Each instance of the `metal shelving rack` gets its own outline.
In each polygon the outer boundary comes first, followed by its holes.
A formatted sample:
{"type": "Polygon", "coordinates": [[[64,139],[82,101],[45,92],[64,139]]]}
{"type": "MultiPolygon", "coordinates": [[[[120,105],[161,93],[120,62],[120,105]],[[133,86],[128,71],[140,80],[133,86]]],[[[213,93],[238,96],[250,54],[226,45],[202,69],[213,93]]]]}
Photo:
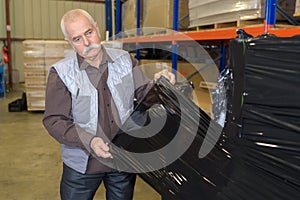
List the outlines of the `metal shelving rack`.
{"type": "MultiPolygon", "coordinates": [[[[187,31],[178,33],[166,34],[147,36],[141,36],[139,31],[140,25],[140,0],[135,0],[137,1],[136,12],[137,19],[136,20],[137,26],[137,30],[136,37],[130,38],[119,38],[125,44],[136,44],[137,49],[136,54],[138,60],[139,58],[139,44],[143,43],[152,42],[172,42],[172,67],[175,71],[177,68],[177,61],[178,41],[185,41],[187,37],[197,41],[219,42],[221,56],[220,63],[220,70],[224,69],[226,62],[226,48],[229,40],[236,38],[237,34],[237,28],[233,27],[232,28],[212,29],[203,30],[195,31],[187,31]]],[[[269,34],[273,34],[279,37],[289,37],[294,36],[300,34],[300,26],[276,27],[276,10],[277,0],[266,0],[266,5],[265,20],[264,24],[254,26],[244,27],[245,32],[254,36],[256,36],[269,33],[269,34]]],[[[178,31],[178,23],[179,0],[174,0],[173,21],[173,30],[178,31]]],[[[121,10],[119,5],[121,0],[116,0],[116,4],[117,6],[116,10],[117,14],[116,25],[118,27],[116,34],[121,33],[121,20],[120,16],[121,10]]],[[[107,24],[110,24],[109,20],[106,20],[107,24]]],[[[106,0],[106,2],[111,2],[111,0],[106,0]]]]}

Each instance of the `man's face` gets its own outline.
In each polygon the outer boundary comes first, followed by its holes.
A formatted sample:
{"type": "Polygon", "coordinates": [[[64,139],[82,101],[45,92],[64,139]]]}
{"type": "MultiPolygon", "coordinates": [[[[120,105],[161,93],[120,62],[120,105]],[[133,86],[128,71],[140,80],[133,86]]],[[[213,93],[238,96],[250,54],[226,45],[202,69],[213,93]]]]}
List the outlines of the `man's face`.
{"type": "Polygon", "coordinates": [[[93,26],[86,16],[78,16],[76,19],[71,22],[65,23],[65,25],[66,31],[69,36],[69,41],[70,45],[74,48],[77,53],[84,58],[87,59],[94,60],[92,59],[98,56],[101,50],[101,46],[100,44],[101,40],[99,32],[98,25],[93,26]]]}

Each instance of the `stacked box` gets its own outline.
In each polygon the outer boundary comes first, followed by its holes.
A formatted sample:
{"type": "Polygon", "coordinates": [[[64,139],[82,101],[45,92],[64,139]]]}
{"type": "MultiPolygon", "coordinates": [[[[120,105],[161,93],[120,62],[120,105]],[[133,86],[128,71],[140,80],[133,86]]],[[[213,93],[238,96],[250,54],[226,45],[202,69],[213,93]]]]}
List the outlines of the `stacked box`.
{"type": "MultiPolygon", "coordinates": [[[[132,33],[135,34],[135,31],[132,29],[136,29],[137,26],[136,21],[136,0],[128,0],[122,4],[122,26],[123,30],[126,34],[128,31],[130,35],[132,33]]],[[[143,11],[142,13],[143,8],[142,5],[140,9],[141,17],[141,24],[142,22],[142,18],[143,11]]],[[[144,1],[141,1],[141,5],[142,3],[144,1]]]]}
{"type": "Polygon", "coordinates": [[[300,0],[296,0],[296,1],[295,5],[296,3],[295,8],[295,14],[293,15],[297,16],[300,16],[300,0]]]}
{"type": "Polygon", "coordinates": [[[32,111],[45,110],[45,91],[48,71],[52,64],[64,58],[66,53],[71,50],[67,42],[59,40],[58,41],[36,40],[27,40],[23,42],[24,69],[25,85],[27,104],[28,111],[32,111]]]}
{"type": "MultiPolygon", "coordinates": [[[[172,0],[144,0],[144,18],[143,27],[151,27],[168,28],[172,29],[173,27],[173,6],[174,1],[172,0]]],[[[188,0],[182,0],[180,1],[179,2],[179,11],[178,9],[179,15],[179,20],[182,19],[179,25],[179,29],[183,29],[189,25],[188,12],[188,0]]]]}
{"type": "MultiPolygon", "coordinates": [[[[173,0],[141,0],[141,6],[140,11],[141,15],[140,20],[140,27],[144,29],[140,33],[146,35],[164,31],[165,31],[165,28],[172,29],[173,27],[173,0]],[[149,27],[155,27],[159,29],[149,29],[149,27]]],[[[136,0],[128,0],[123,4],[122,11],[122,24],[123,30],[126,35],[135,35],[136,31],[135,32],[136,26],[136,0]]],[[[188,8],[188,0],[180,0],[179,3],[179,29],[187,29],[189,25],[188,8]]]]}
{"type": "MultiPolygon", "coordinates": [[[[265,0],[226,0],[225,2],[221,0],[205,0],[201,1],[197,0],[189,0],[190,27],[194,27],[213,24],[218,23],[224,23],[237,21],[241,20],[258,19],[264,19],[265,15],[265,0]]],[[[290,15],[294,14],[295,4],[295,0],[287,0],[278,2],[278,5],[284,9],[290,15]]],[[[277,13],[276,19],[283,20],[284,18],[283,16],[277,13]]]]}

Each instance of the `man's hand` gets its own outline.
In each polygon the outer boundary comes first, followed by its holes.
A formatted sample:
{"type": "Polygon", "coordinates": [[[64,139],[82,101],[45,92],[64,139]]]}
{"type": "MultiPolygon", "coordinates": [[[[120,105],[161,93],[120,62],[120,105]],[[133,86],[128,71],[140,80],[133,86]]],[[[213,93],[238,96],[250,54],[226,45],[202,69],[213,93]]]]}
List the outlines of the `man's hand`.
{"type": "Polygon", "coordinates": [[[92,149],[98,157],[107,158],[112,158],[112,156],[110,152],[109,153],[109,148],[108,143],[105,143],[102,138],[98,137],[94,137],[91,142],[91,147],[92,149]]]}
{"type": "Polygon", "coordinates": [[[171,84],[175,84],[175,75],[167,70],[168,69],[165,69],[159,72],[154,74],[154,81],[156,81],[162,76],[166,77],[170,82],[171,84]]]}

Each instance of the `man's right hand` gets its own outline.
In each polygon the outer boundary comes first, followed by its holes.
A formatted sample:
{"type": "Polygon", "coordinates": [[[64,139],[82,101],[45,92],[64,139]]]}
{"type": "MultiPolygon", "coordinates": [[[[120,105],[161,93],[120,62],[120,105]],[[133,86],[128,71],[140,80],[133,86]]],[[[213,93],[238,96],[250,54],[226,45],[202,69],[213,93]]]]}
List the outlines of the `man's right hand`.
{"type": "Polygon", "coordinates": [[[94,152],[98,157],[107,158],[112,158],[112,156],[110,152],[109,153],[109,148],[108,143],[105,143],[102,138],[98,137],[94,137],[91,142],[91,147],[94,152]]]}

